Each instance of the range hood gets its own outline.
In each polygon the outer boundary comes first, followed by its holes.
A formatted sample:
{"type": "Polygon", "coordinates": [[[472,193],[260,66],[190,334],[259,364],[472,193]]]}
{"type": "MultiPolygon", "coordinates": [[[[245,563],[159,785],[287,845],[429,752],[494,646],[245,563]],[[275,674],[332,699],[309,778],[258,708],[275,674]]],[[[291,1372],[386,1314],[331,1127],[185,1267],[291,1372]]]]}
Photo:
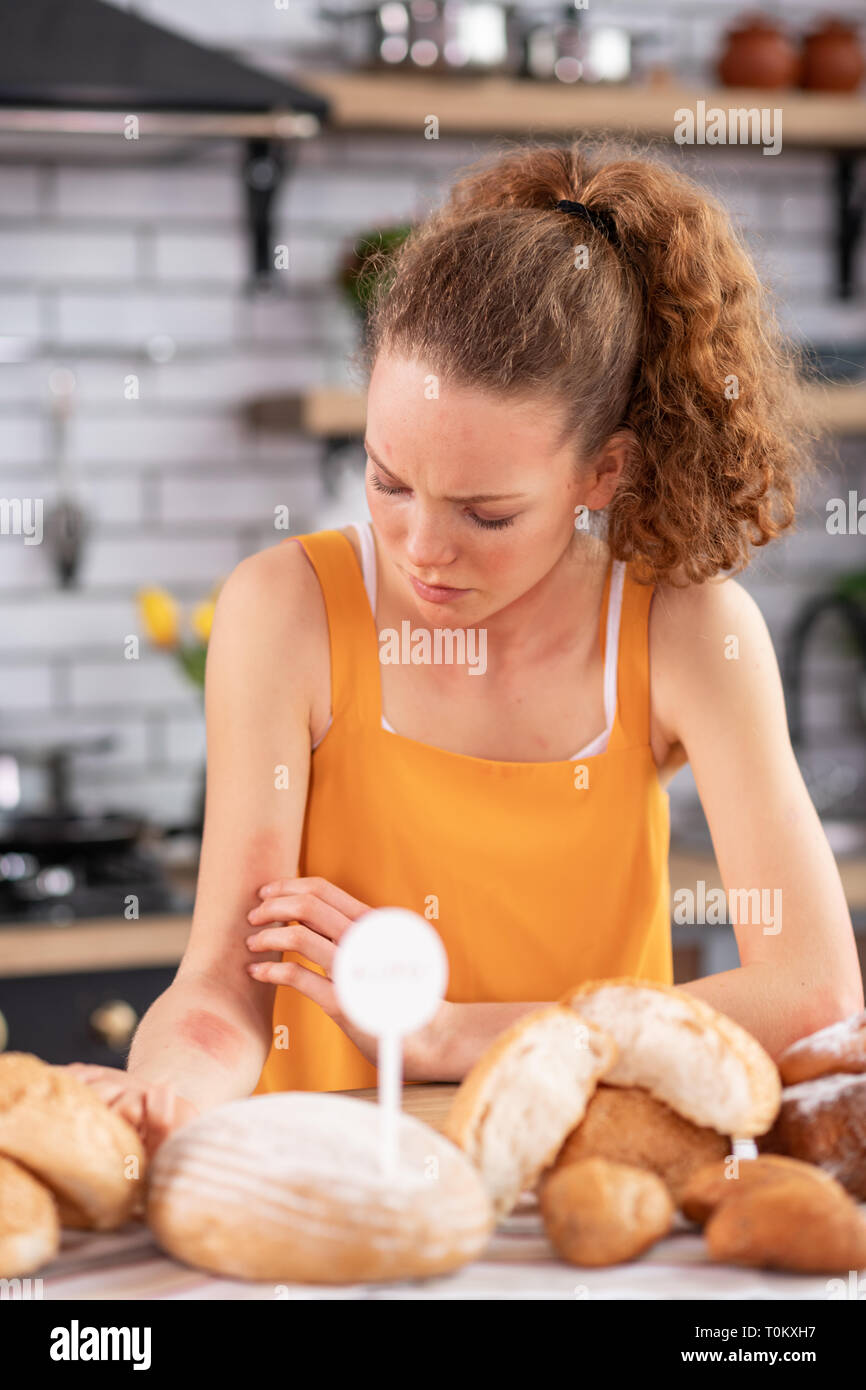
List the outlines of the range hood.
{"type": "Polygon", "coordinates": [[[254,280],[265,285],[272,275],[271,207],[294,141],[317,135],[328,119],[329,103],[324,97],[210,49],[102,0],[0,0],[0,160],[88,162],[110,160],[160,162],[201,156],[207,142],[231,140],[242,142],[242,176],[246,186],[254,280]]]}
{"type": "MultiPolygon", "coordinates": [[[[176,118],[194,113],[216,116],[275,113],[306,117],[300,128],[315,129],[328,117],[327,100],[196,43],[103,0],[0,0],[0,129],[27,129],[22,119],[12,120],[14,109],[40,108],[45,122],[34,129],[67,129],[55,116],[62,112],[172,113],[176,118]]],[[[238,134],[238,127],[216,118],[209,127],[210,133],[238,134]]],[[[194,133],[205,128],[194,120],[186,127],[194,133]]]]}

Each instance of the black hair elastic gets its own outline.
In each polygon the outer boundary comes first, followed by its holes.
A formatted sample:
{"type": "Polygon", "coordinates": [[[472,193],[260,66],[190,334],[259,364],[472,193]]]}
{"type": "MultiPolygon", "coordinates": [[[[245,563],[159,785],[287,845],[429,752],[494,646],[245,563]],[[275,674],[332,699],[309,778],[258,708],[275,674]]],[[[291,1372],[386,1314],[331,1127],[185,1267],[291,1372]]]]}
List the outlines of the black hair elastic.
{"type": "Polygon", "coordinates": [[[591,225],[605,237],[615,247],[620,244],[614,220],[610,215],[590,208],[580,202],[560,199],[555,208],[580,218],[591,225]]]}

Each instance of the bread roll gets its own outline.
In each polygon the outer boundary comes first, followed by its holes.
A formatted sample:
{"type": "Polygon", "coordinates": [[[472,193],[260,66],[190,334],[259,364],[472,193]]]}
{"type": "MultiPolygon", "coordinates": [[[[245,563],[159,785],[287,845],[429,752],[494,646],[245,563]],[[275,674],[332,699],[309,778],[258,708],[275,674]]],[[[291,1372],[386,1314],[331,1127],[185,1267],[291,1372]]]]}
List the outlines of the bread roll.
{"type": "Polygon", "coordinates": [[[611,1085],[642,1087],[697,1126],[710,1128],[727,1137],[749,1137],[763,1133],[772,1123],[779,1108],[781,1087],[777,1066],[756,1039],[736,1022],[683,990],[660,984],[626,978],[589,982],[569,991],[561,1001],[614,1037],[620,1050],[616,1063],[604,1079],[611,1085]]]}
{"type": "Polygon", "coordinates": [[[159,1148],[151,1164],[147,1218],[158,1244],[177,1259],[217,1274],[255,1280],[325,1284],[424,1277],[450,1272],[480,1255],[493,1229],[493,1214],[478,1173],[458,1149],[426,1124],[405,1114],[397,1116],[398,1160],[393,1176],[384,1175],[381,1164],[381,1115],[377,1104],[331,1093],[281,1092],[237,1100],[204,1113],[170,1135],[159,1148]]]}
{"type": "Polygon", "coordinates": [[[597,1157],[653,1172],[666,1184],[676,1205],[680,1203],[682,1193],[693,1173],[711,1160],[723,1158],[729,1151],[729,1141],[712,1129],[697,1126],[640,1087],[616,1087],[605,1083],[599,1084],[588,1105],[583,1119],[567,1137],[556,1158],[553,1170],[589,1157],[597,1157]]]}
{"type": "Polygon", "coordinates": [[[840,1198],[833,1189],[810,1178],[794,1177],[761,1186],[745,1187],[721,1203],[706,1224],[705,1235],[709,1253],[714,1260],[741,1265],[811,1273],[846,1272],[866,1268],[866,1220],[850,1197],[840,1198]]]}
{"type": "Polygon", "coordinates": [[[753,1159],[741,1159],[736,1168],[729,1162],[730,1157],[706,1164],[695,1172],[682,1193],[681,1209],[687,1219],[703,1226],[721,1202],[747,1188],[754,1188],[796,1177],[807,1180],[811,1179],[830,1187],[840,1199],[846,1197],[845,1189],[820,1168],[789,1157],[766,1154],[753,1159]]]}
{"type": "Polygon", "coordinates": [[[778,1066],[783,1083],[788,1086],[825,1075],[839,1073],[866,1074],[866,1009],[800,1039],[789,1046],[778,1058],[778,1066]]]}
{"type": "Polygon", "coordinates": [[[60,1226],[57,1209],[50,1191],[34,1176],[11,1159],[0,1157],[0,1278],[12,1278],[33,1273],[56,1256],[60,1242],[60,1226]]]}
{"type": "Polygon", "coordinates": [[[817,1078],[784,1088],[779,1114],[772,1128],[759,1142],[760,1151],[785,1154],[819,1166],[841,1183],[851,1195],[861,1200],[866,1199],[866,1076],[841,1073],[817,1078]]]}
{"type": "Polygon", "coordinates": [[[108,1107],[89,1086],[61,1068],[51,1066],[30,1053],[1,1053],[0,1058],[0,1153],[27,1167],[51,1189],[61,1206],[60,1217],[72,1224],[104,1230],[121,1226],[128,1220],[138,1200],[147,1159],[135,1129],[108,1107]]]}
{"type": "Polygon", "coordinates": [[[608,1071],[616,1059],[616,1045],[603,1031],[560,1004],[552,1004],[527,1013],[499,1035],[468,1072],[455,1095],[442,1132],[465,1152],[480,1171],[498,1222],[512,1210],[524,1190],[534,1186],[542,1169],[553,1161],[565,1137],[581,1119],[598,1079],[608,1071]]]}
{"type": "Polygon", "coordinates": [[[591,1266],[610,1265],[635,1258],[670,1230],[675,1210],[669,1191],[660,1178],[646,1170],[591,1157],[546,1174],[540,1185],[540,1207],[546,1231],[558,1254],[570,1263],[591,1266]]]}

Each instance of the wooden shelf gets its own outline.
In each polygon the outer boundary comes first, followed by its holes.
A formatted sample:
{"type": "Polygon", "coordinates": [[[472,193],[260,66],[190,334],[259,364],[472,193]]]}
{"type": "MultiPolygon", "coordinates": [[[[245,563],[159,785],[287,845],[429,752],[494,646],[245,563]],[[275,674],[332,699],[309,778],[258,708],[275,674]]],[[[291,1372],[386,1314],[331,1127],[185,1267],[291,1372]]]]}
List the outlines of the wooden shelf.
{"type": "Polygon", "coordinates": [[[695,107],[700,99],[709,108],[782,108],[782,136],[785,145],[857,149],[866,146],[866,101],[861,95],[727,88],[700,91],[675,85],[565,84],[500,76],[437,76],[401,71],[325,72],[304,70],[304,83],[331,102],[329,127],[339,129],[421,133],[431,114],[438,116],[441,134],[572,134],[602,131],[673,138],[678,109],[695,107]]]}
{"type": "MultiPolygon", "coordinates": [[[[325,387],[294,396],[278,395],[258,398],[248,406],[248,418],[254,426],[266,432],[296,431],[320,439],[363,437],[366,417],[366,394],[350,388],[325,387]]],[[[816,423],[838,435],[866,433],[866,383],[807,385],[804,389],[816,423]]]]}

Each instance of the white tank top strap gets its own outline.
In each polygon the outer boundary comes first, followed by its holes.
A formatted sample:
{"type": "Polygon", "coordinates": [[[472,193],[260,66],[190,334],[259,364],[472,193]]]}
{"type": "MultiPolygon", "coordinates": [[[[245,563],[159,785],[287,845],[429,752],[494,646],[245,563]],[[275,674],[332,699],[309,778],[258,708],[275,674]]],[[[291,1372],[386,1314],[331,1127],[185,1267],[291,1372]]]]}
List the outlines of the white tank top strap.
{"type": "Polygon", "coordinates": [[[353,523],[359,539],[361,554],[363,577],[372,612],[375,618],[376,604],[376,566],[375,545],[370,521],[360,521],[353,523]]]}

